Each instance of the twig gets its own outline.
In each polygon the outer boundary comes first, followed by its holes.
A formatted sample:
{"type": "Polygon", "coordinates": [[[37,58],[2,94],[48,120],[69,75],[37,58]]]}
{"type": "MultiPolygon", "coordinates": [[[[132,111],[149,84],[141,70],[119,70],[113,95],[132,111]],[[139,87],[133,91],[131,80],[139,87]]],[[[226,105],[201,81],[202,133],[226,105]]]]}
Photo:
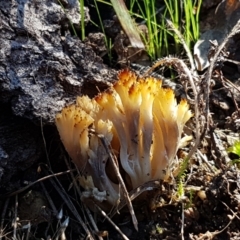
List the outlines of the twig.
{"type": "Polygon", "coordinates": [[[233,83],[225,77],[223,77],[222,80],[223,86],[225,81],[227,85],[232,85],[227,87],[230,89],[231,86],[233,88],[240,93],[240,89],[233,83]]]}
{"type": "Polygon", "coordinates": [[[97,135],[101,141],[106,151],[109,156],[113,167],[117,177],[120,185],[123,191],[123,194],[125,199],[128,206],[129,211],[132,217],[133,224],[136,230],[138,231],[138,224],[132,204],[131,200],[130,200],[128,192],[124,182],[119,171],[118,167],[116,163],[117,161],[116,157],[109,148],[109,144],[107,143],[105,138],[104,135],[100,134],[98,134],[93,130],[91,128],[90,132],[97,135]]]}
{"type": "Polygon", "coordinates": [[[37,183],[42,182],[40,181],[44,181],[53,177],[62,176],[60,175],[68,174],[68,173],[76,170],[68,170],[68,171],[52,174],[39,179],[34,182],[33,182],[26,186],[16,191],[8,193],[4,195],[0,195],[0,199],[7,198],[11,196],[13,196],[22,192],[26,190],[37,183]]]}
{"type": "Polygon", "coordinates": [[[207,158],[206,160],[206,155],[203,155],[201,151],[198,149],[197,150],[197,151],[199,155],[204,162],[208,167],[210,171],[214,174],[217,172],[215,171],[214,171],[213,167],[211,165],[208,160],[207,158]]]}
{"type": "Polygon", "coordinates": [[[229,91],[232,97],[232,99],[235,105],[236,111],[238,112],[239,118],[240,116],[240,107],[239,109],[238,104],[235,98],[235,94],[231,88],[233,88],[240,93],[240,89],[238,89],[238,87],[233,83],[231,81],[224,77],[223,78],[222,76],[221,81],[224,87],[226,87],[229,91]]]}
{"type": "Polygon", "coordinates": [[[68,227],[69,221],[69,217],[67,217],[64,221],[63,223],[60,223],[60,227],[57,232],[56,235],[57,236],[53,238],[56,240],[58,240],[60,236],[60,239],[63,240],[67,240],[66,236],[65,235],[66,228],[68,227]]]}
{"type": "Polygon", "coordinates": [[[182,200],[182,217],[181,230],[181,236],[182,240],[184,240],[184,204],[182,200]]]}
{"type": "Polygon", "coordinates": [[[238,21],[229,34],[225,37],[223,41],[219,46],[210,63],[210,65],[207,71],[205,79],[206,85],[205,91],[204,98],[206,102],[205,105],[205,117],[206,119],[205,128],[208,132],[209,128],[209,103],[210,87],[210,83],[213,71],[215,65],[219,55],[227,43],[230,39],[232,37],[240,30],[240,20],[238,20],[238,21]]]}
{"type": "MultiPolygon", "coordinates": [[[[154,180],[152,181],[150,181],[137,188],[132,190],[129,194],[130,200],[132,201],[144,192],[146,191],[150,191],[154,189],[154,188],[158,189],[161,183],[159,182],[161,181],[154,180]]],[[[123,199],[118,206],[118,208],[112,212],[110,216],[112,217],[127,204],[125,200],[123,199]]]]}
{"type": "Polygon", "coordinates": [[[28,221],[28,224],[23,226],[22,229],[25,229],[23,230],[27,229],[26,237],[23,239],[29,240],[30,238],[31,227],[31,223],[32,222],[28,221]]]}
{"type": "Polygon", "coordinates": [[[122,232],[119,228],[107,215],[99,206],[98,207],[96,203],[95,207],[96,206],[101,214],[110,222],[119,233],[122,237],[124,240],[129,240],[125,234],[123,233],[122,232]]]}
{"type": "Polygon", "coordinates": [[[43,126],[42,117],[40,122],[41,124],[41,133],[43,141],[44,147],[45,152],[47,161],[49,165],[50,168],[50,165],[51,167],[50,162],[49,156],[47,150],[47,146],[44,134],[43,130],[43,126]]]}
{"type": "MultiPolygon", "coordinates": [[[[12,192],[2,196],[0,196],[2,198],[6,198],[15,195],[16,195],[17,198],[17,194],[22,192],[29,188],[35,184],[42,181],[49,179],[54,186],[57,191],[73,214],[77,219],[80,223],[85,231],[89,239],[93,239],[92,235],[88,229],[86,225],[82,220],[75,207],[70,199],[62,186],[56,177],[60,175],[66,174],[76,170],[70,170],[63,172],[49,175],[38,180],[32,183],[31,183],[27,186],[14,192],[12,192]],[[58,185],[53,181],[52,177],[55,177],[55,179],[58,184],[58,185]]],[[[15,206],[17,204],[16,202],[15,206]]]]}
{"type": "Polygon", "coordinates": [[[15,204],[14,215],[13,224],[12,222],[13,228],[13,239],[18,239],[16,238],[17,226],[17,222],[18,208],[18,195],[16,195],[15,198],[15,204]]]}
{"type": "Polygon", "coordinates": [[[221,200],[222,204],[224,204],[232,213],[232,214],[236,216],[239,221],[240,219],[240,217],[237,216],[237,213],[234,213],[234,212],[227,204],[222,201],[221,200]]]}
{"type": "Polygon", "coordinates": [[[196,74],[196,68],[193,58],[192,54],[190,50],[185,41],[183,36],[180,32],[169,19],[166,19],[166,21],[169,26],[173,30],[180,40],[185,50],[190,62],[191,68],[192,73],[196,74]]]}
{"type": "Polygon", "coordinates": [[[87,237],[86,238],[94,240],[92,239],[94,239],[91,233],[87,227],[87,226],[82,219],[74,205],[63,187],[62,186],[58,179],[55,176],[54,180],[55,178],[56,184],[52,178],[50,178],[50,181],[56,190],[64,201],[67,206],[72,213],[80,223],[87,235],[87,237]]]}
{"type": "Polygon", "coordinates": [[[40,184],[47,199],[49,204],[50,204],[51,207],[53,212],[54,216],[57,216],[58,212],[57,214],[57,210],[51,198],[46,189],[44,184],[42,183],[44,182],[40,182],[40,184]]]}
{"type": "Polygon", "coordinates": [[[1,215],[1,219],[0,230],[0,240],[2,240],[4,228],[3,224],[4,226],[4,221],[7,209],[9,202],[9,198],[7,198],[4,204],[1,215]]]}

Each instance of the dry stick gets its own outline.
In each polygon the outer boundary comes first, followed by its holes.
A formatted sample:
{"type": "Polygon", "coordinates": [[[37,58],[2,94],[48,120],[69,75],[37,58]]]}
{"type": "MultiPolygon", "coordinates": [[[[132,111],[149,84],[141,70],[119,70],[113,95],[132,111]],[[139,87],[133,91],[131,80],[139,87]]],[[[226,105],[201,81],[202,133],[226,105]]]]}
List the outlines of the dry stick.
{"type": "Polygon", "coordinates": [[[235,213],[227,204],[222,201],[221,200],[222,204],[224,204],[232,213],[232,214],[236,216],[239,221],[240,219],[240,217],[237,216],[237,212],[235,213]]]}
{"type": "MultiPolygon", "coordinates": [[[[87,206],[86,207],[84,203],[85,208],[84,208],[87,214],[87,216],[88,216],[93,227],[94,231],[99,232],[99,230],[94,220],[90,211],[87,206]]],[[[81,198],[81,193],[76,181],[76,180],[72,172],[70,174],[74,185],[77,192],[80,198],[81,198]]],[[[69,170],[70,168],[70,166],[68,161],[67,160],[65,156],[64,155],[64,160],[68,168],[69,170]]],[[[104,239],[100,236],[98,236],[99,240],[103,240],[104,239]]]]}
{"type": "Polygon", "coordinates": [[[186,52],[190,62],[191,68],[191,70],[195,75],[196,71],[196,67],[194,63],[193,57],[191,52],[185,41],[183,36],[179,31],[169,19],[166,19],[167,24],[168,24],[170,28],[171,26],[171,30],[173,30],[180,40],[186,52]]]}
{"type": "Polygon", "coordinates": [[[42,183],[44,182],[40,182],[40,184],[47,199],[50,206],[51,206],[54,216],[57,216],[58,213],[56,208],[51,198],[46,189],[44,184],[42,183]]]}
{"type": "Polygon", "coordinates": [[[4,228],[4,218],[6,214],[7,209],[9,202],[9,198],[7,198],[4,204],[3,209],[1,214],[1,218],[0,231],[0,240],[2,240],[4,228]]]}
{"type": "MultiPolygon", "coordinates": [[[[240,93],[240,89],[233,83],[225,77],[223,77],[223,81],[227,83],[225,84],[231,85],[232,89],[233,88],[240,93]]],[[[229,85],[228,87],[230,87],[229,85]]]]}
{"type": "Polygon", "coordinates": [[[52,239],[58,240],[60,238],[62,240],[67,240],[65,233],[67,226],[68,228],[69,221],[69,217],[67,217],[66,220],[65,219],[63,223],[60,223],[60,226],[58,230],[57,229],[56,237],[55,237],[52,239]]]}
{"type": "Polygon", "coordinates": [[[79,215],[77,210],[69,197],[65,190],[62,186],[57,178],[55,177],[56,184],[51,177],[50,180],[52,184],[55,188],[56,190],[64,201],[66,205],[67,205],[69,209],[76,218],[78,220],[85,231],[87,235],[86,239],[94,239],[91,233],[87,227],[87,226],[82,219],[80,215],[79,215]]]}
{"type": "Polygon", "coordinates": [[[13,227],[13,239],[18,239],[16,238],[17,226],[17,222],[18,208],[18,195],[16,195],[15,198],[15,207],[14,212],[13,227]]]}
{"type": "Polygon", "coordinates": [[[47,161],[49,165],[49,168],[51,166],[49,156],[47,150],[47,146],[44,134],[43,130],[43,126],[42,117],[40,122],[41,124],[41,132],[43,141],[44,147],[45,152],[47,161]]]}
{"type": "Polygon", "coordinates": [[[208,160],[206,156],[202,154],[202,152],[201,151],[197,149],[197,151],[200,157],[208,167],[210,171],[214,174],[216,174],[216,172],[211,165],[208,160]]]}
{"type": "Polygon", "coordinates": [[[82,220],[79,214],[77,214],[77,211],[75,207],[72,203],[70,199],[64,189],[58,181],[58,180],[56,177],[57,176],[69,173],[69,172],[76,171],[74,170],[70,170],[63,172],[49,175],[38,180],[21,189],[11,193],[9,193],[3,196],[0,196],[0,198],[4,198],[9,197],[15,195],[17,196],[17,194],[22,192],[29,188],[33,185],[37,183],[48,179],[53,180],[50,178],[55,177],[56,178],[59,185],[59,188],[52,180],[51,182],[59,193],[62,198],[65,202],[68,207],[72,212],[80,223],[90,239],[94,239],[91,234],[84,222],[82,220]],[[65,194],[65,196],[63,195],[65,194]],[[63,193],[64,191],[64,194],[63,193]]]}
{"type": "Polygon", "coordinates": [[[236,65],[240,65],[240,62],[238,61],[237,61],[230,59],[224,58],[224,61],[236,64],[236,65]]]}
{"type": "Polygon", "coordinates": [[[206,100],[205,110],[206,126],[206,130],[210,129],[209,128],[209,103],[210,87],[210,83],[214,67],[215,64],[220,53],[224,47],[230,39],[232,37],[240,30],[240,20],[238,20],[238,21],[232,29],[230,33],[225,37],[223,41],[217,49],[217,50],[212,59],[210,63],[210,65],[206,74],[205,80],[206,84],[205,93],[205,97],[204,97],[206,100]]]}
{"type": "Polygon", "coordinates": [[[240,89],[238,89],[236,85],[226,78],[224,77],[222,77],[222,83],[224,87],[228,88],[229,91],[232,97],[232,99],[235,105],[235,107],[238,113],[238,114],[240,118],[240,107],[239,109],[238,104],[235,98],[233,90],[230,89],[230,86],[240,93],[240,89]]]}
{"type": "Polygon", "coordinates": [[[194,145],[191,149],[187,157],[189,160],[196,150],[200,142],[200,129],[199,118],[200,116],[198,106],[198,93],[195,86],[192,75],[191,71],[190,71],[185,63],[180,59],[172,57],[167,57],[162,59],[161,59],[156,62],[143,76],[143,77],[150,74],[153,70],[161,65],[171,65],[175,67],[178,72],[178,73],[183,74],[184,72],[187,76],[193,91],[194,95],[194,99],[195,103],[194,107],[195,111],[196,127],[196,137],[194,145]]]}
{"type": "Polygon", "coordinates": [[[57,173],[50,175],[44,177],[39,179],[34,182],[33,182],[26,186],[16,191],[8,193],[4,195],[0,195],[0,199],[7,198],[11,196],[13,196],[22,192],[26,190],[35,184],[48,179],[54,177],[62,175],[67,174],[70,172],[74,171],[76,170],[68,170],[68,171],[57,173]]]}
{"type": "Polygon", "coordinates": [[[29,240],[31,229],[31,224],[29,220],[28,225],[27,231],[26,240],[29,240]]]}
{"type": "Polygon", "coordinates": [[[96,206],[101,214],[109,221],[120,234],[124,240],[129,240],[125,234],[124,236],[124,232],[123,234],[121,230],[120,230],[118,226],[116,226],[116,225],[107,215],[99,206],[98,207],[96,203],[95,207],[96,206]]]}
{"type": "Polygon", "coordinates": [[[184,204],[182,201],[182,217],[181,230],[181,236],[182,240],[184,240],[184,204]]]}
{"type": "MultiPolygon", "coordinates": [[[[130,192],[129,193],[129,197],[131,201],[132,201],[144,192],[147,191],[152,191],[154,189],[159,189],[160,186],[162,182],[158,180],[152,180],[134,189],[130,192]]],[[[126,205],[126,201],[123,199],[118,206],[118,208],[114,210],[113,211],[110,215],[111,218],[126,205]]]]}
{"type": "Polygon", "coordinates": [[[105,139],[104,135],[100,134],[98,134],[93,130],[89,130],[94,134],[96,134],[101,141],[106,151],[109,156],[115,172],[118,179],[120,185],[123,191],[123,194],[125,199],[130,213],[132,217],[133,224],[136,230],[138,231],[138,224],[132,204],[131,200],[130,200],[128,192],[124,182],[119,171],[117,164],[116,165],[117,160],[115,155],[111,152],[105,139]]]}

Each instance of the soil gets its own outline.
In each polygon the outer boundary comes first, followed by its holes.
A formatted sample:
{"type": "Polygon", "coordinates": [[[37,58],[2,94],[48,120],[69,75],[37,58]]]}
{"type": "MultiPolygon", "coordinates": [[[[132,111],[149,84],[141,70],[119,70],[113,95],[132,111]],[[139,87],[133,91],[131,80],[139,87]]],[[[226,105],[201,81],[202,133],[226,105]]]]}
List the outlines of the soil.
{"type": "MultiPolygon", "coordinates": [[[[63,147],[54,123],[55,115],[65,106],[75,101],[76,96],[85,94],[91,97],[108,88],[117,78],[117,71],[127,67],[141,75],[147,72],[153,64],[146,53],[132,48],[112,9],[103,4],[98,5],[104,21],[106,34],[114,44],[110,60],[101,30],[89,21],[99,22],[93,0],[85,1],[86,40],[81,41],[81,31],[77,31],[78,36],[74,36],[74,32],[69,21],[69,17],[76,29],[80,29],[79,3],[75,1],[60,1],[67,11],[63,11],[58,1],[19,1],[0,2],[0,103],[2,113],[0,119],[0,239],[124,239],[165,239],[240,239],[240,175],[239,164],[232,161],[240,157],[226,151],[236,141],[240,139],[240,79],[239,58],[240,42],[239,33],[235,33],[222,50],[214,63],[210,78],[210,92],[206,94],[209,65],[204,62],[205,69],[201,69],[194,80],[199,96],[198,103],[194,102],[194,94],[180,63],[168,57],[164,58],[165,68],[157,67],[151,75],[163,79],[163,86],[173,88],[177,98],[187,97],[195,114],[196,104],[200,114],[200,143],[191,158],[181,179],[175,177],[169,182],[154,181],[145,186],[140,186],[143,192],[139,197],[133,197],[140,189],[133,190],[129,194],[133,199],[133,206],[138,222],[138,231],[135,230],[128,208],[123,204],[118,206],[118,211],[108,219],[103,214],[92,212],[81,199],[81,190],[77,185],[78,173],[63,147]],[[170,82],[169,65],[175,69],[175,80],[170,82]],[[207,98],[209,102],[210,117],[204,120],[207,98]],[[184,194],[180,194],[180,185],[183,184],[184,194]]],[[[216,32],[223,31],[225,35],[229,32],[226,26],[234,26],[239,19],[240,9],[238,2],[224,0],[219,6],[219,1],[204,1],[200,16],[202,33],[201,40],[210,39],[216,32]],[[214,15],[218,5],[218,14],[214,15]],[[220,19],[224,15],[226,20],[220,19]]],[[[184,131],[193,137],[192,141],[178,152],[177,157],[182,160],[192,150],[196,136],[196,119],[192,118],[184,131]]],[[[206,42],[210,48],[209,57],[213,59],[220,44],[206,42]]],[[[180,52],[177,59],[187,59],[186,55],[180,52]]],[[[221,35],[220,42],[225,38],[221,35]]]]}

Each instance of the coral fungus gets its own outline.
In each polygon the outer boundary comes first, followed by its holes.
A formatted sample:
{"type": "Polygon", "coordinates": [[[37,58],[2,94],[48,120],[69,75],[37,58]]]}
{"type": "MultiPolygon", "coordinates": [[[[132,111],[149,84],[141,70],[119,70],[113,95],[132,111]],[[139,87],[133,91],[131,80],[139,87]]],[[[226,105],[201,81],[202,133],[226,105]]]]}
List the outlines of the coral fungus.
{"type": "Polygon", "coordinates": [[[184,125],[190,119],[192,115],[186,100],[182,100],[178,105],[172,90],[162,88],[161,81],[151,77],[144,79],[139,78],[132,72],[128,70],[124,70],[119,73],[119,79],[111,88],[92,99],[85,96],[78,97],[75,105],[72,105],[65,108],[56,117],[56,124],[63,143],[72,160],[82,173],[81,184],[85,191],[85,197],[91,197],[100,202],[105,202],[110,205],[115,205],[117,201],[121,198],[117,179],[109,161],[109,157],[105,149],[97,135],[89,133],[91,129],[105,137],[110,149],[114,152],[118,160],[118,165],[123,178],[129,190],[133,189],[151,180],[160,179],[168,179],[171,173],[174,161],[179,145],[184,125]]]}

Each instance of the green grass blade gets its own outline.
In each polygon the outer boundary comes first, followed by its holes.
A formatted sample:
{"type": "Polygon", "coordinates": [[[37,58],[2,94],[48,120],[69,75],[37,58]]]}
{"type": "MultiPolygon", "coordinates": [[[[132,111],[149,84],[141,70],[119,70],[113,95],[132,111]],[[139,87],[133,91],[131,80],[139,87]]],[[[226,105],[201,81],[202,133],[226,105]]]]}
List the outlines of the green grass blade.
{"type": "Polygon", "coordinates": [[[132,19],[129,13],[123,0],[111,0],[111,2],[120,22],[123,29],[129,38],[130,41],[132,46],[140,49],[144,49],[145,47],[141,39],[139,32],[132,19]]]}
{"type": "Polygon", "coordinates": [[[82,42],[85,38],[85,24],[84,20],[85,16],[84,7],[84,0],[80,0],[80,7],[81,21],[81,34],[82,42]]]}

